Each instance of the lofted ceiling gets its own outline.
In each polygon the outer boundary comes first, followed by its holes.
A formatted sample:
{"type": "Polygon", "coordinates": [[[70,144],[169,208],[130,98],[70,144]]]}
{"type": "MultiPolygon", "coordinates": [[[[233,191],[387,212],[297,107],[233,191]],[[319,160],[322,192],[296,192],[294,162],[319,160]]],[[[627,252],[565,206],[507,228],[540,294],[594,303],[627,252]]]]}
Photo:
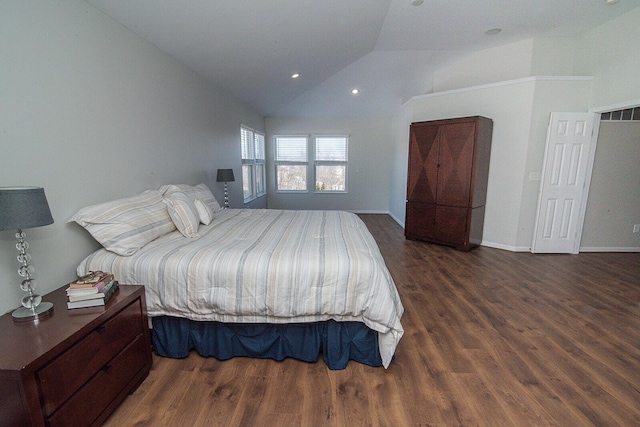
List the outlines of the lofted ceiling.
{"type": "Polygon", "coordinates": [[[426,0],[416,7],[408,0],[86,0],[92,5],[267,117],[345,117],[380,116],[392,114],[404,100],[412,96],[430,92],[433,72],[456,59],[482,49],[535,37],[561,37],[578,35],[640,5],[640,0],[622,0],[610,6],[605,0],[426,0]],[[485,32],[496,27],[502,30],[498,35],[488,36],[485,32]],[[353,88],[360,89],[357,95],[350,94],[353,88]],[[292,79],[292,73],[299,73],[300,77],[292,79]]]}

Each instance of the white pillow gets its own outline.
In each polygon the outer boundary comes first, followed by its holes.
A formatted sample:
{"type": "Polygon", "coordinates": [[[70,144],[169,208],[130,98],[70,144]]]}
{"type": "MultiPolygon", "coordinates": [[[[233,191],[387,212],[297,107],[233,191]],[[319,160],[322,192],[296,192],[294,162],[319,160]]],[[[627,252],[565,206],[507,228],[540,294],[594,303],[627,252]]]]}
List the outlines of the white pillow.
{"type": "Polygon", "coordinates": [[[198,230],[200,219],[198,211],[195,204],[188,195],[182,192],[174,192],[164,199],[170,216],[177,229],[186,237],[191,238],[199,237],[198,230]]]}
{"type": "Polygon", "coordinates": [[[158,190],[147,190],[139,195],[94,205],[83,208],[68,221],[74,221],[86,229],[105,249],[123,256],[130,256],[148,243],[163,235],[175,230],[175,225],[170,217],[162,196],[158,190]]]}
{"type": "Polygon", "coordinates": [[[217,201],[210,190],[205,184],[201,183],[194,187],[197,191],[195,198],[200,199],[211,208],[214,213],[222,211],[223,209],[217,201]]]}
{"type": "Polygon", "coordinates": [[[213,218],[214,212],[209,205],[205,203],[200,199],[195,199],[195,205],[197,209],[200,220],[201,223],[205,225],[209,225],[213,218]]]}
{"type": "Polygon", "coordinates": [[[195,186],[181,184],[177,185],[163,185],[158,189],[165,198],[175,192],[182,192],[188,195],[195,204],[195,200],[199,199],[211,209],[215,213],[223,210],[222,208],[213,195],[209,188],[204,184],[202,183],[195,186]]]}

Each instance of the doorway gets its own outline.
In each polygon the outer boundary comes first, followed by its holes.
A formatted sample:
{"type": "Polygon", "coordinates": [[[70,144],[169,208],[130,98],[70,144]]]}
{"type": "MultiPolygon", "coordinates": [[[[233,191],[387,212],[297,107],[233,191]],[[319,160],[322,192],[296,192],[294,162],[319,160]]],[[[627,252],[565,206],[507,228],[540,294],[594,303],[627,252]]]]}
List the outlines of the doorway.
{"type": "MultiPolygon", "coordinates": [[[[595,151],[589,169],[587,185],[588,193],[583,212],[584,216],[572,251],[568,250],[560,253],[596,252],[640,252],[640,232],[635,232],[640,226],[640,196],[640,114],[640,100],[617,107],[607,107],[591,110],[599,115],[601,128],[597,135],[595,151]]],[[[536,234],[533,235],[532,252],[560,252],[541,250],[534,250],[536,234]]]]}
{"type": "Polygon", "coordinates": [[[602,114],[592,174],[591,183],[580,247],[580,252],[640,252],[640,232],[634,233],[634,226],[640,223],[640,107],[606,112],[602,114]]]}

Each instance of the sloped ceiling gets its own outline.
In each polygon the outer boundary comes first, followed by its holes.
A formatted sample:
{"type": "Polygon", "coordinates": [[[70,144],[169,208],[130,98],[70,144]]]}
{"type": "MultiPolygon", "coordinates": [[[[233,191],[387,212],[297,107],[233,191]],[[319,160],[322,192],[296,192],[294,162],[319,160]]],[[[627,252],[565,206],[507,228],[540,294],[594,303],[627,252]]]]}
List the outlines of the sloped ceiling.
{"type": "Polygon", "coordinates": [[[423,4],[414,7],[411,0],[137,0],[86,0],[91,4],[170,55],[240,99],[263,115],[270,117],[354,117],[390,115],[407,97],[430,92],[433,72],[453,60],[482,49],[534,37],[576,36],[640,5],[640,0],[622,0],[611,6],[603,0],[425,0],[423,4]],[[488,36],[484,32],[494,28],[503,29],[498,35],[488,36]],[[353,87],[361,91],[355,96],[350,93],[353,87]],[[300,78],[292,79],[292,73],[300,73],[300,78]]]}

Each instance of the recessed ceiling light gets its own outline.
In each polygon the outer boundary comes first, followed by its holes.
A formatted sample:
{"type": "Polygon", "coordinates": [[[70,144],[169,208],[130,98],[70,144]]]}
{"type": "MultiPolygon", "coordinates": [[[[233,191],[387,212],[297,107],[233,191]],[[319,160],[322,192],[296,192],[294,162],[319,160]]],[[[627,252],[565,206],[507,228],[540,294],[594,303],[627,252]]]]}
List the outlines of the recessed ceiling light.
{"type": "Polygon", "coordinates": [[[291,75],[291,77],[292,79],[296,79],[300,77],[300,73],[295,73],[291,75]]]}
{"type": "Polygon", "coordinates": [[[491,36],[499,34],[502,30],[499,28],[492,28],[494,29],[487,30],[485,33],[486,35],[491,36]]]}
{"type": "Polygon", "coordinates": [[[411,4],[414,6],[418,6],[423,4],[424,2],[424,0],[412,0],[411,4]]]}
{"type": "Polygon", "coordinates": [[[613,5],[619,2],[619,0],[605,0],[605,3],[608,5],[613,5]]]}
{"type": "Polygon", "coordinates": [[[355,95],[359,94],[359,89],[355,88],[354,87],[351,91],[352,96],[353,95],[355,95]]]}

